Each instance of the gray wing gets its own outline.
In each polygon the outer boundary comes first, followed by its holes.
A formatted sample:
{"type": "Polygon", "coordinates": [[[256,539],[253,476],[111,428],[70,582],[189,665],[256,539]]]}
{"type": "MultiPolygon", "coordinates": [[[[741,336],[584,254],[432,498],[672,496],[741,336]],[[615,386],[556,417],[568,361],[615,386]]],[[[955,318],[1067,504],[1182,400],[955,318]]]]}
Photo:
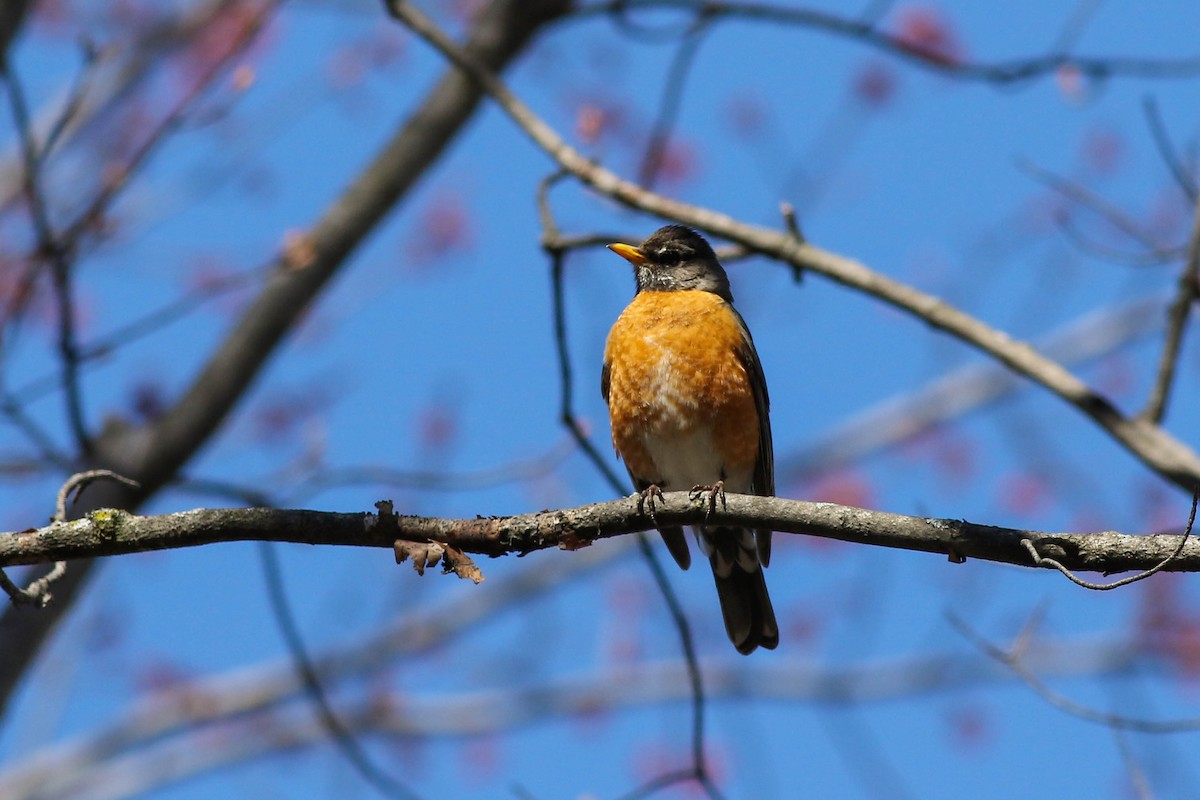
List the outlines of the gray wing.
{"type": "MultiPolygon", "coordinates": [[[[759,421],[759,451],[753,475],[752,491],[759,496],[775,496],[773,444],[769,415],[769,396],[764,373],[749,330],[742,316],[734,308],[734,314],[740,325],[743,336],[743,345],[738,354],[751,381],[753,396],[759,421]]],[[[760,562],[764,567],[769,564],[771,545],[771,530],[756,530],[756,543],[760,562]]]]}

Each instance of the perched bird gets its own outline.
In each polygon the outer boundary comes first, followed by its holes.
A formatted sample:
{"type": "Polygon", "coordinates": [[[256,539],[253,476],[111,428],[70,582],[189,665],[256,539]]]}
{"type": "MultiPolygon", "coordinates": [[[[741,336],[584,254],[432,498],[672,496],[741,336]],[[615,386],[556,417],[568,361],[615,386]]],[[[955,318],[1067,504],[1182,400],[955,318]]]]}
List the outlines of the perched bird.
{"type": "MultiPolygon", "coordinates": [[[[746,323],[734,308],[728,278],[709,243],[692,228],[670,224],[656,231],[638,247],[615,243],[608,247],[633,265],[637,293],[614,324],[607,341],[601,381],[602,393],[609,409],[614,446],[638,490],[652,507],[657,490],[708,492],[711,503],[724,491],[774,495],[774,469],[768,394],[761,365],[746,323]]],[[[779,632],[761,568],[769,563],[771,531],[702,525],[695,529],[697,543],[710,560],[727,634],[740,653],[748,654],[758,647],[776,648],[779,632]]],[[[690,553],[681,527],[659,528],[672,556],[684,570],[690,565],[690,553]]]]}

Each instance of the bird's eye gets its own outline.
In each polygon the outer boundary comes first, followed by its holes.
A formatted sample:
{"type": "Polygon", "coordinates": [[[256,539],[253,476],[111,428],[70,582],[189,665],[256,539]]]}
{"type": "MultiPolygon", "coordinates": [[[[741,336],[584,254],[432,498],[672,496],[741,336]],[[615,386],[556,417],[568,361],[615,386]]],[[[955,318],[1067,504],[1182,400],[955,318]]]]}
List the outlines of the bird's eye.
{"type": "Polygon", "coordinates": [[[686,254],[682,248],[668,246],[659,250],[657,254],[659,261],[667,263],[672,263],[684,260],[686,254]]]}

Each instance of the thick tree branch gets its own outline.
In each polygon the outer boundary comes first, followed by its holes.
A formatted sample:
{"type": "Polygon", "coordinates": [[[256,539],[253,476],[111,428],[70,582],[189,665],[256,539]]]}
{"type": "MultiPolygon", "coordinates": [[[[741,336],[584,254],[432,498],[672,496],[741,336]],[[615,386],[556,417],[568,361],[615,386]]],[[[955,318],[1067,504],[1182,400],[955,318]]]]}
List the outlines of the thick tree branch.
{"type": "MultiPolygon", "coordinates": [[[[396,540],[417,543],[437,542],[463,552],[494,556],[528,553],[551,548],[575,550],[601,539],[654,529],[650,520],[639,511],[636,496],[574,508],[503,517],[460,519],[272,509],[201,509],[157,516],[139,516],[117,510],[96,510],[82,519],[24,532],[0,535],[0,566],[28,564],[247,540],[278,541],[311,544],[392,547],[396,540]]],[[[954,560],[973,558],[1025,566],[1034,565],[1023,540],[1031,541],[1043,558],[1051,558],[1071,570],[1109,573],[1150,569],[1171,555],[1181,542],[1178,534],[1135,535],[1109,531],[1093,533],[1050,533],[976,524],[961,520],[916,517],[837,505],[768,497],[728,494],[726,505],[710,512],[704,500],[694,500],[685,492],[671,492],[657,505],[656,516],[659,525],[716,524],[768,529],[859,543],[944,554],[954,560]]],[[[1200,541],[1189,541],[1165,569],[1171,571],[1200,571],[1200,541]]]]}
{"type": "Polygon", "coordinates": [[[886,302],[992,356],[1006,366],[1051,391],[1091,419],[1152,470],[1191,493],[1200,483],[1200,457],[1188,446],[1149,421],[1129,417],[1060,364],[1040,354],[1034,348],[933,296],[875,271],[853,259],[817,247],[786,232],[743,223],[723,213],[678,201],[649,191],[594,163],[569,145],[517,97],[485,65],[451,41],[411,3],[392,0],[392,11],[411,29],[478,82],[519,127],[561,167],[598,192],[632,208],[697,227],[749,249],[801,269],[820,274],[836,282],[886,302]]]}

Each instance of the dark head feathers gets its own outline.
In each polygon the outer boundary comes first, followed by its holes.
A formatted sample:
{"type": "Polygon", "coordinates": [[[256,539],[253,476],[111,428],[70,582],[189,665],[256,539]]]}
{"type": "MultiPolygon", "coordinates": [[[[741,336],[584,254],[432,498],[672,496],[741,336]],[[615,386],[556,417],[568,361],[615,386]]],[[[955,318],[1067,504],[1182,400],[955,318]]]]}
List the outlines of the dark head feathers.
{"type": "Polygon", "coordinates": [[[728,278],[709,243],[697,232],[689,227],[673,224],[661,228],[653,233],[637,248],[621,244],[608,246],[634,265],[637,291],[680,291],[691,290],[712,292],[732,303],[728,278]]]}

